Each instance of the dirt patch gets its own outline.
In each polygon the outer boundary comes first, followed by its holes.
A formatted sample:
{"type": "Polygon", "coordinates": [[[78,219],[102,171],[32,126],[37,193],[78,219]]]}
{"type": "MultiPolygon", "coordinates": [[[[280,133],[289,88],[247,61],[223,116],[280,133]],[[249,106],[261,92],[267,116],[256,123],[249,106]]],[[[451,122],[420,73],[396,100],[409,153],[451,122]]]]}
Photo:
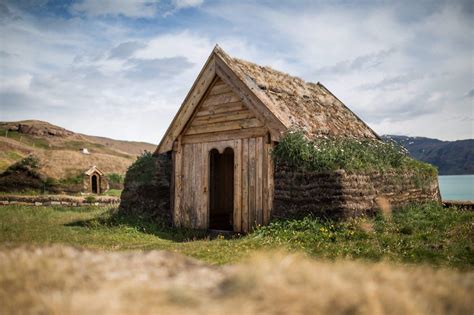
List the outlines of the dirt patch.
{"type": "Polygon", "coordinates": [[[270,254],[254,257],[249,261],[238,265],[221,267],[211,266],[178,254],[162,251],[138,252],[100,252],[67,247],[54,246],[45,248],[25,247],[0,249],[0,314],[22,313],[27,314],[222,314],[472,314],[474,307],[471,297],[474,292],[474,272],[463,273],[447,270],[436,270],[426,267],[409,267],[395,266],[383,263],[371,264],[344,261],[338,262],[319,262],[296,255],[270,254]]]}

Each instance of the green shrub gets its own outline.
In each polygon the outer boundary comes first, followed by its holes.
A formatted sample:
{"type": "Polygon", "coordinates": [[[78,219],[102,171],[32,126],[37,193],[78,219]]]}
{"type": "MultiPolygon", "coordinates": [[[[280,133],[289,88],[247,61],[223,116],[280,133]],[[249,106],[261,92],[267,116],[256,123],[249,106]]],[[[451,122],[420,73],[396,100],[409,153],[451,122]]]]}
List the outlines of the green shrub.
{"type": "Polygon", "coordinates": [[[124,180],[124,176],[120,174],[114,173],[110,173],[106,175],[109,181],[109,183],[114,184],[123,184],[124,180]]]}
{"type": "Polygon", "coordinates": [[[96,202],[96,200],[95,196],[87,196],[84,200],[86,201],[84,202],[91,204],[95,202],[96,202]]]}
{"type": "Polygon", "coordinates": [[[30,170],[28,171],[37,170],[39,167],[39,158],[33,155],[28,155],[28,156],[17,162],[10,167],[9,170],[13,171],[22,170],[30,170]]]}
{"type": "Polygon", "coordinates": [[[0,191],[11,192],[38,191],[43,193],[47,191],[54,192],[57,188],[56,183],[53,179],[47,177],[43,174],[40,173],[40,165],[39,160],[35,155],[30,155],[8,167],[4,172],[0,174],[0,191]]]}
{"type": "Polygon", "coordinates": [[[59,181],[61,184],[70,185],[75,185],[82,184],[84,179],[84,176],[81,174],[77,174],[79,175],[72,176],[65,178],[64,178],[59,181]]]}
{"type": "Polygon", "coordinates": [[[308,140],[301,131],[293,130],[286,133],[272,152],[275,162],[307,170],[316,171],[332,171],[340,169],[348,171],[361,171],[405,169],[415,169],[434,177],[437,173],[436,168],[429,164],[417,161],[408,156],[407,151],[393,142],[384,142],[379,140],[338,138],[319,138],[312,140],[308,140]]]}
{"type": "Polygon", "coordinates": [[[156,172],[156,163],[157,159],[153,155],[151,152],[146,151],[141,155],[137,159],[129,168],[127,172],[127,176],[132,177],[135,182],[144,183],[151,183],[156,172]]]}

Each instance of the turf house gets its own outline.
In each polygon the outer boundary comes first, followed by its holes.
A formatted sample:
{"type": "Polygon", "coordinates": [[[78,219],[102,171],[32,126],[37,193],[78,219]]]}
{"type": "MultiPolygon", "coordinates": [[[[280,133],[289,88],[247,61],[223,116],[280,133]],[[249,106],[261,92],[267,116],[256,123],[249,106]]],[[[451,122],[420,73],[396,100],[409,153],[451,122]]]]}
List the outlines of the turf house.
{"type": "Polygon", "coordinates": [[[326,88],[321,83],[310,83],[281,72],[232,57],[216,46],[207,60],[153,155],[148,155],[149,162],[137,160],[127,173],[121,208],[126,211],[147,212],[156,217],[166,218],[173,226],[201,229],[227,230],[244,233],[259,225],[267,224],[272,218],[299,217],[309,214],[336,216],[352,216],[378,210],[378,199],[383,198],[393,205],[416,201],[440,200],[435,170],[418,162],[401,163],[399,168],[367,168],[364,163],[354,164],[353,160],[373,145],[385,146],[378,135],[326,88]],[[338,143],[341,155],[345,148],[353,150],[354,155],[345,156],[348,166],[333,164],[329,167],[317,159],[325,156],[327,143],[338,143]],[[305,155],[301,148],[310,153],[305,155]]]}

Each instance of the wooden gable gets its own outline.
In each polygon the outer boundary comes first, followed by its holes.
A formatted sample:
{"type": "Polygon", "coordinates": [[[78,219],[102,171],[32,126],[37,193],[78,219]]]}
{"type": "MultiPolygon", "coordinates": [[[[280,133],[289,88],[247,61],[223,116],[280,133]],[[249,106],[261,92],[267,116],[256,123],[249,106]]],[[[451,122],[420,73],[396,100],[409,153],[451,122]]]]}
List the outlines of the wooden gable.
{"type": "MultiPolygon", "coordinates": [[[[173,144],[180,135],[184,136],[182,140],[191,143],[199,143],[198,136],[204,134],[210,137],[218,137],[213,141],[262,136],[269,132],[274,139],[278,139],[281,133],[287,129],[282,122],[274,116],[265,103],[255,94],[257,89],[248,82],[244,82],[235,75],[232,70],[222,58],[220,48],[216,46],[197,78],[157,148],[157,153],[164,153],[172,150],[173,144]],[[226,110],[239,111],[239,105],[241,110],[248,109],[248,113],[238,113],[244,116],[235,116],[226,121],[226,110]],[[214,111],[212,117],[197,118],[203,116],[209,116],[210,112],[206,111],[206,107],[214,111]],[[207,131],[198,124],[204,125],[213,124],[207,131]],[[196,114],[196,109],[203,104],[202,112],[196,114]],[[245,114],[249,115],[251,111],[256,115],[249,118],[244,118],[245,114]],[[224,130],[226,134],[219,134],[224,130]],[[204,124],[205,119],[210,119],[204,124]],[[194,125],[190,126],[190,120],[194,125]],[[212,87],[211,92],[208,87],[212,87]],[[218,114],[222,114],[219,118],[218,114]]],[[[206,141],[212,141],[209,137],[206,141]]]]}
{"type": "Polygon", "coordinates": [[[188,123],[183,133],[184,136],[199,135],[203,137],[207,136],[212,137],[214,133],[232,131],[239,131],[244,130],[260,134],[263,132],[264,125],[246,105],[242,101],[240,97],[234,93],[230,87],[217,76],[207,94],[203,99],[193,116],[188,123]]]}

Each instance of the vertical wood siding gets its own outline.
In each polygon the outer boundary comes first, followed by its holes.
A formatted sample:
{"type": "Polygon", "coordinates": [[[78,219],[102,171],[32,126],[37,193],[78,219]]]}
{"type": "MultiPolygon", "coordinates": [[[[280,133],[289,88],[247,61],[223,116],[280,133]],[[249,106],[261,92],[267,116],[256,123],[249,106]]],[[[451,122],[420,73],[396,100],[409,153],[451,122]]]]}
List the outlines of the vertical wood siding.
{"type": "Polygon", "coordinates": [[[247,232],[257,225],[267,223],[270,215],[273,177],[271,166],[270,147],[262,137],[232,140],[179,145],[174,154],[174,168],[175,172],[174,183],[175,188],[174,209],[174,222],[176,226],[203,229],[207,229],[209,225],[209,153],[212,149],[216,149],[221,153],[228,147],[234,150],[234,192],[233,227],[235,232],[247,232]]]}

